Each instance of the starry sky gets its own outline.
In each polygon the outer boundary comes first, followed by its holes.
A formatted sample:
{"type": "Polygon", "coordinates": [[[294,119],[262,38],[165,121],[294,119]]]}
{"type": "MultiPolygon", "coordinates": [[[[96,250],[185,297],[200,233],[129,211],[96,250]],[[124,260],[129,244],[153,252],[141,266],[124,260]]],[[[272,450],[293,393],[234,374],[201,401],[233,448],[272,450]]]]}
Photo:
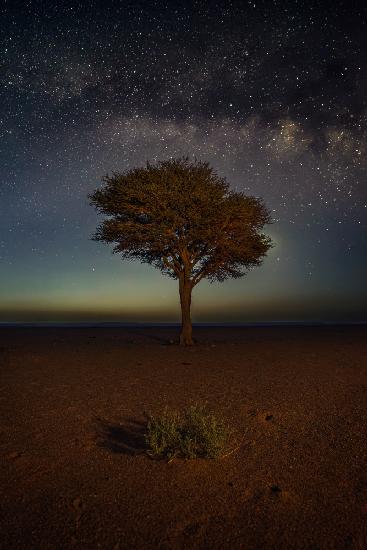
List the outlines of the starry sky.
{"type": "Polygon", "coordinates": [[[243,1],[123,1],[54,2],[3,0],[0,10],[1,79],[0,84],[0,147],[1,169],[0,192],[0,322],[84,322],[88,321],[179,322],[178,284],[149,266],[121,261],[107,245],[89,240],[100,219],[89,203],[87,195],[99,186],[103,175],[184,154],[210,162],[221,176],[225,176],[233,188],[265,199],[275,222],[266,228],[275,245],[262,265],[243,278],[216,284],[200,283],[193,293],[193,320],[199,322],[257,322],[292,321],[367,322],[367,183],[367,9],[362,1],[267,0],[243,1]]]}

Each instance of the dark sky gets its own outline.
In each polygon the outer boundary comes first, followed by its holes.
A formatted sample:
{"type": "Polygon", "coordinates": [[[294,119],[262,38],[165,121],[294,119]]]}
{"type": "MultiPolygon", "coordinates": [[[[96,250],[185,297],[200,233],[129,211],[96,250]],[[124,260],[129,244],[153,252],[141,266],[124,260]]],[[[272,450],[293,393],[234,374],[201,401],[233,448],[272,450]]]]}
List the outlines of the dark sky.
{"type": "Polygon", "coordinates": [[[195,321],[367,321],[367,177],[367,9],[364,2],[310,1],[157,2],[151,1],[30,2],[2,1],[0,27],[1,67],[0,96],[1,215],[0,220],[0,321],[177,321],[179,317],[177,284],[146,265],[123,262],[105,245],[89,240],[99,220],[86,196],[100,184],[102,175],[174,156],[189,155],[208,161],[237,189],[263,198],[273,213],[274,223],[267,228],[276,245],[262,265],[243,279],[211,285],[205,282],[195,288],[193,313],[195,321]]]}

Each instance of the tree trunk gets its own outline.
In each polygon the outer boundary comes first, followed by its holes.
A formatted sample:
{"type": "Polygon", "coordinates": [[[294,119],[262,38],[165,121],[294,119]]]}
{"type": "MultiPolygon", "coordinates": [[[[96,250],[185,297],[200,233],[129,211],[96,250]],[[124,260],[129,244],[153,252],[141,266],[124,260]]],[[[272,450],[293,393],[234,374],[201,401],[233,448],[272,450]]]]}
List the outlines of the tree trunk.
{"type": "Polygon", "coordinates": [[[183,277],[179,281],[180,302],[181,306],[181,315],[182,319],[180,339],[180,345],[193,345],[192,334],[192,328],[190,311],[191,303],[192,283],[183,277]]]}

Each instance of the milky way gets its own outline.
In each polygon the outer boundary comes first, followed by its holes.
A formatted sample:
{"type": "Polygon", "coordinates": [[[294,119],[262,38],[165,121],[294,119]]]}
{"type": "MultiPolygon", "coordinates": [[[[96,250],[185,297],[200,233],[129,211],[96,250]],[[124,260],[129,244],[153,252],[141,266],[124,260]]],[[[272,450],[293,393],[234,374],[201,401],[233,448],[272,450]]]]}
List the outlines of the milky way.
{"type": "Polygon", "coordinates": [[[274,223],[267,229],[276,244],[263,266],[241,280],[197,289],[195,319],[219,321],[315,320],[366,321],[367,169],[367,11],[362,2],[292,2],[103,2],[75,3],[4,2],[1,13],[0,153],[1,157],[0,320],[175,320],[178,315],[175,285],[147,267],[119,262],[106,247],[88,240],[98,221],[86,198],[105,174],[173,156],[187,155],[208,161],[237,189],[263,198],[273,213],[274,223]]]}

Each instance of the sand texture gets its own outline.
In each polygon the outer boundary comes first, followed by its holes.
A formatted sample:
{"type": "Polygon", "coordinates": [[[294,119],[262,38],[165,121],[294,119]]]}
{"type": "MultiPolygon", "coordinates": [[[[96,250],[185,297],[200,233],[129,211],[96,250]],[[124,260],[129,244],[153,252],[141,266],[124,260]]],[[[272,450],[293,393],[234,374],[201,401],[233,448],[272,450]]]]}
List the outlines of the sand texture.
{"type": "Polygon", "coordinates": [[[176,329],[0,329],[1,386],[0,391],[0,547],[4,549],[88,549],[199,548],[222,549],[367,549],[367,331],[366,327],[274,328],[196,329],[197,346],[183,349],[168,342],[176,336],[176,329]],[[180,409],[194,402],[208,402],[213,409],[221,411],[235,428],[240,447],[235,453],[218,460],[174,460],[170,463],[149,459],[144,452],[145,411],[157,411],[166,405],[180,409]]]}

